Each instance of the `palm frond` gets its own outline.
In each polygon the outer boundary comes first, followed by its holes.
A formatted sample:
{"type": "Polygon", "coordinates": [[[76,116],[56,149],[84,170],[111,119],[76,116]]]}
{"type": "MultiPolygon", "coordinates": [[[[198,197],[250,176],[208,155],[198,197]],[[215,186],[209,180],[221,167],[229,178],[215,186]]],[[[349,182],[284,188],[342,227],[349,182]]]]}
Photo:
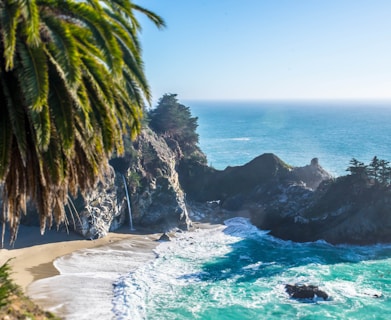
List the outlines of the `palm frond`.
{"type": "Polygon", "coordinates": [[[75,197],[79,191],[83,194],[101,180],[109,169],[108,159],[113,151],[123,152],[122,135],[130,129],[133,134],[139,132],[144,99],[150,100],[150,90],[144,74],[139,37],[141,26],[134,14],[136,10],[145,15],[159,27],[164,26],[164,22],[160,17],[128,0],[85,0],[79,1],[57,0],[0,0],[0,126],[0,180],[3,184],[3,219],[9,224],[11,231],[11,242],[15,240],[21,216],[25,211],[27,195],[34,202],[39,213],[41,232],[54,221],[58,224],[66,220],[64,208],[70,192],[75,197]]]}
{"type": "Polygon", "coordinates": [[[16,90],[15,92],[8,86],[14,85],[16,81],[10,77],[6,79],[4,77],[0,77],[0,83],[2,87],[5,100],[4,100],[8,113],[9,127],[12,134],[19,150],[21,158],[25,168],[26,166],[26,152],[27,148],[26,135],[26,127],[25,110],[22,102],[20,99],[21,97],[16,90]]]}
{"type": "Polygon", "coordinates": [[[120,74],[122,65],[121,51],[111,31],[110,26],[105,17],[105,15],[99,15],[93,7],[81,2],[67,2],[70,11],[77,12],[77,17],[80,22],[88,26],[88,29],[91,31],[94,38],[95,45],[103,52],[105,58],[105,62],[114,76],[118,76],[120,74]]]}
{"type": "Polygon", "coordinates": [[[146,15],[156,26],[156,27],[160,29],[166,27],[166,24],[163,18],[149,10],[133,3],[132,4],[133,9],[134,9],[146,15]]]}
{"type": "Polygon", "coordinates": [[[38,46],[40,43],[40,36],[39,31],[40,25],[39,12],[38,7],[35,1],[24,1],[24,5],[22,11],[24,18],[24,24],[26,31],[27,39],[27,43],[32,46],[38,46]]]}
{"type": "Polygon", "coordinates": [[[28,116],[31,118],[29,122],[30,122],[32,126],[32,130],[31,131],[35,133],[35,140],[38,147],[40,151],[46,151],[48,147],[51,135],[51,121],[50,117],[49,106],[46,104],[42,106],[40,113],[33,109],[29,110],[28,116]]]}
{"type": "Polygon", "coordinates": [[[44,104],[46,103],[48,94],[49,83],[47,67],[47,59],[41,47],[34,47],[28,46],[19,40],[17,43],[18,55],[18,64],[16,70],[24,100],[26,105],[39,112],[42,110],[44,104]]]}
{"type": "Polygon", "coordinates": [[[21,13],[20,5],[16,1],[14,2],[6,1],[0,8],[1,35],[4,46],[5,70],[9,70],[13,68],[14,64],[14,59],[16,48],[16,40],[17,38],[16,33],[18,24],[18,20],[21,13]]]}
{"type": "Polygon", "coordinates": [[[54,65],[50,64],[49,67],[49,72],[51,80],[48,100],[50,107],[51,117],[58,136],[57,144],[60,144],[63,150],[66,154],[73,152],[74,142],[73,113],[73,107],[75,104],[73,96],[68,89],[64,81],[58,73],[54,65]]]}
{"type": "Polygon", "coordinates": [[[42,18],[50,33],[50,41],[47,45],[48,51],[50,51],[53,57],[61,67],[67,80],[71,87],[75,87],[79,84],[81,77],[81,73],[79,68],[80,60],[74,35],[73,36],[71,25],[65,21],[60,20],[50,15],[42,18]]]}

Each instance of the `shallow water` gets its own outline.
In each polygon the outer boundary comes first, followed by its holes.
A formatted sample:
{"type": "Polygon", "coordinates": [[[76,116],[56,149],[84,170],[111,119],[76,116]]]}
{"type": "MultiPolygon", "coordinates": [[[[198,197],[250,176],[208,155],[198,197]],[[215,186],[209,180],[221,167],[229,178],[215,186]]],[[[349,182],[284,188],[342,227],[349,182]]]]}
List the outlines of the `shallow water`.
{"type": "Polygon", "coordinates": [[[62,318],[74,320],[86,319],[113,319],[112,305],[113,291],[113,283],[122,275],[135,270],[155,257],[153,249],[157,244],[148,236],[135,235],[132,239],[117,242],[111,245],[90,249],[79,250],[55,260],[54,265],[59,270],[60,275],[33,282],[28,288],[28,293],[35,301],[62,318]]]}
{"type": "Polygon", "coordinates": [[[200,230],[196,233],[184,233],[172,242],[161,244],[157,249],[158,258],[121,278],[115,284],[113,304],[116,319],[293,319],[386,319],[391,312],[391,246],[356,247],[352,246],[333,246],[323,242],[299,244],[276,239],[259,230],[243,218],[235,218],[227,221],[227,227],[214,230],[200,230]],[[290,299],[285,291],[284,284],[297,284],[315,284],[330,295],[329,300],[301,301],[290,299]]]}

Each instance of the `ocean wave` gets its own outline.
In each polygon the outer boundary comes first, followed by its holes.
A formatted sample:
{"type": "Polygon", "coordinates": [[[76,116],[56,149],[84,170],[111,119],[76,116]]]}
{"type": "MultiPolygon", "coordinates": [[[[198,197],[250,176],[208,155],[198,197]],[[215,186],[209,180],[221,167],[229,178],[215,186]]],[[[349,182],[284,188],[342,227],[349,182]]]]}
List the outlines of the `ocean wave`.
{"type": "Polygon", "coordinates": [[[357,247],[337,247],[324,242],[304,243],[295,243],[277,239],[252,225],[247,218],[233,218],[225,221],[225,227],[184,233],[169,243],[163,243],[156,248],[158,258],[123,277],[115,284],[114,309],[117,319],[211,319],[225,317],[232,319],[256,319],[261,314],[270,319],[310,317],[316,314],[315,318],[362,318],[368,306],[377,307],[377,316],[391,311],[391,303],[383,298],[391,295],[386,276],[391,256],[384,247],[378,247],[380,256],[368,255],[367,247],[361,250],[357,247]],[[285,290],[285,284],[297,284],[313,284],[326,291],[330,297],[328,301],[314,300],[312,304],[304,306],[300,301],[290,299],[285,290]],[[318,304],[322,305],[322,309],[315,309],[318,304]],[[385,281],[379,280],[382,275],[385,281]]]}
{"type": "Polygon", "coordinates": [[[249,137],[238,137],[236,138],[232,138],[226,140],[235,141],[249,141],[252,139],[249,137]]]}

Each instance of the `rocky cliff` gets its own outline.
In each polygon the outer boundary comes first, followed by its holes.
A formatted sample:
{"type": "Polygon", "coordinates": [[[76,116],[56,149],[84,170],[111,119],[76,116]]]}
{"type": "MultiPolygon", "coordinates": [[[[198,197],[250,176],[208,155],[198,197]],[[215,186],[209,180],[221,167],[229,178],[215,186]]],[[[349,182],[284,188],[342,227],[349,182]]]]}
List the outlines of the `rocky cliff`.
{"type": "MultiPolygon", "coordinates": [[[[147,228],[151,231],[164,232],[177,228],[187,230],[191,225],[185,200],[185,195],[180,185],[178,173],[176,169],[183,157],[179,145],[172,139],[160,137],[146,126],[134,142],[129,141],[125,157],[111,159],[112,170],[105,178],[84,196],[80,195],[74,199],[70,198],[66,208],[68,224],[59,226],[62,228],[68,228],[79,233],[89,240],[104,237],[109,231],[113,231],[126,224],[130,226],[130,218],[135,228],[147,228]],[[128,190],[129,197],[130,211],[126,192],[128,190]]],[[[22,224],[29,225],[39,225],[38,216],[33,206],[29,205],[26,216],[22,216],[22,224]]]]}
{"type": "Polygon", "coordinates": [[[187,230],[191,224],[185,202],[185,195],[179,183],[178,173],[176,167],[181,158],[181,149],[171,140],[171,148],[165,139],[146,127],[132,144],[128,146],[126,155],[121,158],[114,158],[110,161],[113,168],[113,174],[107,177],[107,181],[103,184],[98,185],[96,189],[80,200],[82,204],[79,213],[80,219],[76,220],[76,231],[91,239],[105,236],[108,231],[113,231],[125,224],[132,225],[137,229],[138,227],[147,228],[152,231],[163,232],[176,228],[187,230]]]}
{"type": "Polygon", "coordinates": [[[304,193],[296,197],[297,210],[285,214],[280,205],[271,209],[273,202],[269,207],[253,211],[252,219],[259,227],[271,230],[271,234],[283,239],[302,242],[319,240],[321,239],[333,244],[345,243],[362,245],[391,242],[391,190],[387,187],[376,184],[368,180],[353,176],[344,176],[334,180],[322,183],[318,189],[305,195],[304,193]]]}
{"type": "MultiPolygon", "coordinates": [[[[85,196],[71,201],[67,206],[69,225],[88,239],[93,239],[105,236],[108,232],[132,221],[135,228],[141,227],[158,232],[165,232],[176,228],[187,229],[192,225],[189,215],[211,221],[221,221],[228,215],[233,216],[246,211],[255,225],[282,239],[305,242],[323,239],[331,243],[369,244],[391,242],[391,191],[389,186],[385,186],[362,176],[349,175],[335,179],[320,166],[318,159],[314,158],[309,165],[301,167],[292,167],[273,154],[263,154],[242,166],[228,167],[224,170],[217,170],[206,165],[205,156],[195,147],[193,153],[185,157],[176,140],[166,136],[158,135],[146,127],[137,139],[128,146],[126,155],[121,158],[114,158],[111,162],[113,170],[100,185],[85,196]],[[130,212],[126,195],[126,188],[129,194],[130,212]]],[[[33,209],[22,221],[28,224],[35,223],[33,209]]]]}
{"type": "Polygon", "coordinates": [[[272,235],[283,239],[301,242],[324,240],[334,244],[344,243],[355,244],[364,244],[387,243],[391,242],[391,189],[362,176],[346,176],[334,178],[320,166],[318,159],[312,159],[310,164],[302,167],[292,167],[286,164],[276,156],[272,154],[265,154],[256,158],[247,164],[236,167],[229,167],[221,171],[201,166],[190,166],[191,170],[182,169],[182,184],[190,198],[199,201],[217,201],[219,205],[215,212],[226,210],[233,214],[245,211],[249,212],[252,222],[261,229],[270,231],[272,235]]]}

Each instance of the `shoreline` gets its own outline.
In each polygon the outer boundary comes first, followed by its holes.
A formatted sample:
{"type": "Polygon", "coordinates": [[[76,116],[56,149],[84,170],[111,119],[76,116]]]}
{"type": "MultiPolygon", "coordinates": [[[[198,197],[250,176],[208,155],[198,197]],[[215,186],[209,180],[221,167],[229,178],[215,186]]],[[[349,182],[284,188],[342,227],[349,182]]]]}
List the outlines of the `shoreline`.
{"type": "MultiPolygon", "coordinates": [[[[108,233],[104,238],[93,240],[88,240],[77,234],[72,232],[68,233],[54,230],[46,230],[44,235],[40,235],[39,227],[24,226],[20,226],[19,234],[14,247],[10,247],[7,243],[0,251],[0,265],[4,264],[8,259],[12,270],[11,277],[17,285],[21,287],[23,292],[27,293],[27,287],[33,282],[41,279],[59,275],[60,273],[53,264],[56,259],[82,249],[95,248],[113,244],[122,240],[131,239],[136,236],[140,236],[142,233],[131,233],[127,227],[123,227],[116,231],[108,233]]],[[[5,242],[8,240],[6,234],[5,242]]],[[[154,235],[152,233],[144,235],[154,235]]]]}
{"type": "MultiPolygon", "coordinates": [[[[39,227],[31,227],[21,226],[19,235],[14,248],[7,246],[0,250],[0,266],[11,258],[9,262],[12,272],[11,277],[27,296],[44,310],[52,312],[62,318],[72,318],[72,309],[76,308],[80,310],[84,306],[76,306],[82,300],[88,300],[89,290],[77,292],[74,297],[63,295],[55,290],[69,292],[71,283],[66,279],[75,271],[64,270],[58,270],[55,265],[56,260],[60,261],[60,265],[66,264],[68,259],[79,259],[82,254],[92,250],[94,255],[104,257],[105,251],[118,251],[122,256],[110,267],[108,271],[118,275],[130,272],[132,268],[136,268],[141,264],[154,258],[154,250],[159,244],[158,240],[162,233],[156,233],[143,229],[132,231],[126,226],[109,233],[106,237],[95,240],[87,240],[75,233],[58,232],[53,230],[47,230],[42,237],[39,232],[39,227]],[[134,265],[120,261],[126,256],[130,257],[134,265]]],[[[184,232],[191,232],[197,229],[206,229],[214,227],[218,224],[194,222],[191,230],[184,232]]],[[[111,294],[112,282],[100,279],[103,291],[108,290],[107,295],[111,294]]],[[[87,268],[84,261],[80,260],[80,269],[76,270],[82,277],[86,276],[81,272],[87,268]]],[[[90,262],[97,268],[95,272],[99,278],[99,263],[90,262]]],[[[103,317],[108,315],[102,313],[103,317]]]]}

